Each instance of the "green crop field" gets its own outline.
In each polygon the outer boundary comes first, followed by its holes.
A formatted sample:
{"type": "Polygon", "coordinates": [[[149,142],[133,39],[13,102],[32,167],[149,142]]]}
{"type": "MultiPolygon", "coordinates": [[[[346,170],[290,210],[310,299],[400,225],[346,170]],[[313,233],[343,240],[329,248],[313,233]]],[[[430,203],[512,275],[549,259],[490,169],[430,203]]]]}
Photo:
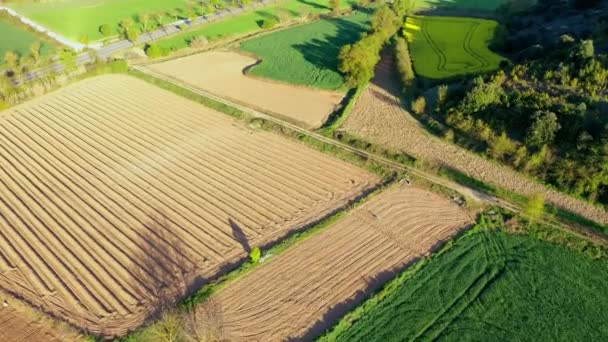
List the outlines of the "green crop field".
{"type": "MultiPolygon", "coordinates": [[[[510,0],[416,0],[418,8],[428,8],[449,9],[468,10],[489,11],[493,11],[497,9],[502,5],[508,2],[510,0]]],[[[535,0],[529,0],[532,2],[535,0]]]]}
{"type": "MultiPolygon", "coordinates": [[[[260,25],[261,21],[269,19],[277,19],[277,9],[284,8],[293,17],[301,16],[304,13],[316,14],[329,12],[329,0],[289,0],[276,5],[268,6],[262,9],[248,12],[222,21],[209,24],[203,26],[199,29],[191,31],[163,40],[158,44],[164,48],[175,50],[184,48],[188,46],[188,42],[194,37],[203,36],[210,40],[214,40],[251,33],[261,30],[260,25]]],[[[350,6],[356,0],[349,0],[347,1],[342,1],[342,7],[350,6]]]]}
{"type": "Polygon", "coordinates": [[[37,35],[22,28],[9,21],[5,20],[1,15],[0,17],[0,42],[0,66],[4,63],[3,59],[6,52],[11,51],[18,53],[20,55],[26,55],[30,53],[30,47],[34,42],[39,41],[42,43],[42,54],[45,55],[49,54],[55,49],[51,44],[41,41],[37,35]]]}
{"type": "Polygon", "coordinates": [[[61,1],[23,2],[11,3],[7,5],[25,16],[45,26],[74,40],[78,40],[81,36],[86,35],[92,40],[97,40],[103,38],[98,28],[104,24],[116,26],[125,18],[134,17],[143,12],[166,11],[178,8],[184,8],[188,0],[63,0],[61,1]]]}
{"type": "Polygon", "coordinates": [[[416,74],[424,78],[437,80],[471,74],[481,73],[498,69],[500,63],[504,58],[491,51],[488,46],[494,35],[497,25],[495,21],[481,19],[449,17],[412,17],[407,19],[406,32],[409,41],[416,74]]]}
{"type": "Polygon", "coordinates": [[[415,271],[407,271],[339,324],[333,332],[321,339],[335,341],[400,341],[404,340],[495,341],[525,340],[534,341],[599,341],[608,338],[608,300],[608,263],[604,260],[594,260],[588,255],[560,245],[551,244],[528,235],[510,235],[501,230],[481,229],[469,233],[444,252],[431,259],[415,271]]]}
{"type": "Polygon", "coordinates": [[[357,40],[363,32],[367,30],[368,14],[361,12],[347,17],[323,20],[270,34],[244,42],[241,46],[242,50],[256,55],[263,61],[249,70],[250,74],[257,76],[295,84],[334,90],[341,88],[344,81],[338,70],[338,57],[340,48],[357,40]]]}

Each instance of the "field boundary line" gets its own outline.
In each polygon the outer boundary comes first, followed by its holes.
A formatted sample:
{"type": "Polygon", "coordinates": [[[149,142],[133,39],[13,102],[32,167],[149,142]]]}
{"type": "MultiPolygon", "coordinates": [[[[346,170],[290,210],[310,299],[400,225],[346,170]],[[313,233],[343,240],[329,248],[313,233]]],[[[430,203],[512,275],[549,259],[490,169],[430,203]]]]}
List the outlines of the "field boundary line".
{"type": "MultiPolygon", "coordinates": [[[[321,142],[335,146],[360,156],[397,170],[407,172],[415,176],[445,187],[451,189],[476,200],[494,206],[498,206],[526,217],[525,210],[519,205],[491,193],[455,182],[419,169],[415,167],[398,163],[386,158],[349,145],[298,126],[242,105],[236,104],[223,98],[183,83],[174,79],[145,68],[134,66],[135,70],[172,84],[204,97],[210,98],[227,106],[235,108],[255,118],[260,118],[313,138],[321,142]]],[[[564,222],[555,218],[542,218],[541,222],[551,227],[576,235],[593,243],[598,243],[608,247],[608,236],[583,226],[564,222]]]]}

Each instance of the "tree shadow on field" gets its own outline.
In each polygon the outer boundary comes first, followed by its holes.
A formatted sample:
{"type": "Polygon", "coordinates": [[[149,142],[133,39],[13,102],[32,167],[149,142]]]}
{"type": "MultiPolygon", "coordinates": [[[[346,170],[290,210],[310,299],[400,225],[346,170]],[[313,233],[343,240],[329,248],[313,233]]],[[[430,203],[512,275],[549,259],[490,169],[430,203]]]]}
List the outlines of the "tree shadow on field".
{"type": "Polygon", "coordinates": [[[338,67],[339,63],[338,57],[342,46],[356,42],[360,37],[362,33],[366,31],[367,27],[364,23],[358,23],[347,20],[343,18],[334,18],[326,20],[336,27],[336,33],[328,34],[322,39],[315,38],[304,43],[292,45],[306,60],[320,69],[328,69],[339,73],[338,67]]]}
{"type": "Polygon", "coordinates": [[[232,234],[235,240],[239,242],[247,254],[251,253],[252,250],[247,237],[240,226],[233,220],[229,217],[228,222],[231,228],[232,234]]]}
{"type": "Polygon", "coordinates": [[[330,9],[329,7],[315,2],[314,1],[304,0],[296,0],[301,3],[317,9],[330,9]]]}
{"type": "Polygon", "coordinates": [[[134,280],[134,288],[141,289],[138,293],[138,298],[150,313],[148,317],[156,317],[168,311],[182,298],[204,284],[206,280],[199,276],[194,277],[191,273],[196,265],[188,251],[183,238],[177,233],[177,228],[172,225],[164,214],[158,213],[148,215],[148,221],[143,224],[145,228],[141,230],[140,237],[141,239],[138,244],[139,252],[132,256],[133,262],[131,269],[134,280]]]}

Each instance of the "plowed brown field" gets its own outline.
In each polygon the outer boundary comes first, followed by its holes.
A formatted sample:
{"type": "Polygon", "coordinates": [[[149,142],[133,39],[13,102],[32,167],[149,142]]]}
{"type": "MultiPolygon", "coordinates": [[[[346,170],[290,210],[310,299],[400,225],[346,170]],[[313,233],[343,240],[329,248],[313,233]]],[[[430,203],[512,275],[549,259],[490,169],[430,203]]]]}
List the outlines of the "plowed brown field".
{"type": "Polygon", "coordinates": [[[304,87],[290,85],[251,77],[244,74],[244,70],[258,61],[254,58],[233,52],[219,51],[212,51],[156,64],[149,65],[148,68],[163,75],[173,78],[218,96],[292,120],[313,128],[320,127],[344,97],[343,93],[311,89],[304,87]]]}
{"type": "Polygon", "coordinates": [[[547,201],[580,215],[604,224],[608,223],[608,212],[603,209],[586,202],[553,190],[506,167],[475,154],[465,149],[435,137],[425,131],[424,127],[403,108],[398,97],[393,94],[399,94],[399,82],[393,77],[396,73],[392,60],[385,58],[376,71],[376,77],[359,99],[355,107],[346,120],[341,129],[354,134],[372,142],[397,150],[401,150],[409,154],[426,161],[430,161],[453,168],[475,178],[524,195],[531,195],[537,193],[545,193],[547,201]]]}
{"type": "Polygon", "coordinates": [[[449,238],[471,222],[469,215],[454,203],[428,191],[404,186],[400,186],[374,198],[325,231],[297,245],[275,259],[269,259],[268,263],[236,283],[229,286],[212,298],[221,312],[213,316],[222,318],[220,324],[225,338],[232,341],[265,341],[310,340],[328,328],[363,299],[365,294],[384,283],[407,265],[427,254],[436,246],[449,238]]]}
{"type": "Polygon", "coordinates": [[[252,246],[270,243],[340,208],[378,183],[378,178],[350,165],[269,133],[250,130],[235,120],[136,79],[114,75],[89,79],[0,114],[0,264],[0,287],[85,330],[107,336],[122,334],[140,324],[158,308],[167,305],[244,258],[252,246]]]}

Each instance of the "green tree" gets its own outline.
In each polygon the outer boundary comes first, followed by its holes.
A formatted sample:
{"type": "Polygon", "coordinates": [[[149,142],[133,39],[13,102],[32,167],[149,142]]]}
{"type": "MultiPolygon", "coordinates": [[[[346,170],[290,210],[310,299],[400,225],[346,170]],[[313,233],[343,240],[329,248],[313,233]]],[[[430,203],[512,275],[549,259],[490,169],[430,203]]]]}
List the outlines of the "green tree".
{"type": "Polygon", "coordinates": [[[341,0],[330,0],[329,4],[330,6],[331,12],[334,14],[338,14],[340,11],[341,0]]]}
{"type": "Polygon", "coordinates": [[[421,96],[420,95],[417,99],[412,102],[412,109],[416,115],[417,114],[420,115],[425,113],[426,109],[426,101],[425,97],[421,96]]]}
{"type": "Polygon", "coordinates": [[[154,59],[162,57],[166,55],[167,55],[167,51],[157,44],[150,44],[145,47],[145,51],[147,56],[151,59],[154,59]]]}
{"type": "Polygon", "coordinates": [[[398,27],[398,19],[396,15],[390,8],[390,7],[385,5],[379,8],[374,14],[371,19],[371,24],[372,32],[382,35],[382,39],[387,39],[391,36],[397,31],[398,27]]]}
{"type": "Polygon", "coordinates": [[[10,69],[16,69],[18,65],[19,57],[19,55],[15,52],[11,51],[7,51],[4,57],[4,61],[10,69]]]}
{"type": "Polygon", "coordinates": [[[65,69],[65,72],[69,73],[77,69],[77,55],[75,51],[69,49],[65,49],[60,52],[60,60],[63,65],[65,69]]]}
{"type": "Polygon", "coordinates": [[[528,218],[533,223],[538,221],[543,215],[545,211],[545,196],[541,192],[537,194],[533,195],[529,198],[525,208],[524,213],[528,218]]]}
{"type": "Polygon", "coordinates": [[[137,42],[140,36],[140,29],[135,26],[131,26],[133,27],[129,27],[126,31],[126,38],[133,43],[137,42]]]}
{"type": "Polygon", "coordinates": [[[107,24],[104,24],[99,27],[99,32],[106,38],[110,37],[113,33],[113,30],[111,25],[107,24]]]}
{"type": "Polygon", "coordinates": [[[250,258],[251,262],[255,264],[258,263],[261,257],[261,249],[258,247],[254,247],[250,253],[250,258]]]}
{"type": "Polygon", "coordinates": [[[514,153],[516,150],[516,146],[514,142],[507,136],[506,132],[502,132],[500,136],[491,139],[490,144],[490,151],[493,157],[497,159],[501,159],[510,154],[514,153]]]}
{"type": "Polygon", "coordinates": [[[412,14],[414,10],[415,6],[415,4],[413,0],[394,0],[393,5],[392,3],[392,8],[394,12],[398,17],[403,19],[404,17],[412,14]]]}
{"type": "Polygon", "coordinates": [[[41,48],[42,46],[40,42],[37,41],[31,44],[29,49],[30,51],[30,55],[35,65],[39,65],[41,58],[41,48]]]}
{"type": "Polygon", "coordinates": [[[139,14],[138,19],[142,25],[144,33],[148,31],[150,27],[149,27],[151,19],[151,14],[146,12],[139,14]]]}
{"type": "Polygon", "coordinates": [[[164,22],[165,18],[167,15],[168,14],[162,11],[157,11],[152,14],[152,16],[157,25],[157,26],[161,27],[164,26],[164,22]]]}
{"type": "Polygon", "coordinates": [[[415,76],[413,68],[408,45],[405,39],[401,37],[396,39],[395,51],[396,55],[397,68],[399,72],[404,90],[407,92],[412,93],[415,81],[415,76]]]}
{"type": "Polygon", "coordinates": [[[548,111],[537,111],[533,116],[531,125],[527,133],[525,141],[528,146],[536,147],[540,147],[546,144],[551,144],[555,138],[556,132],[561,128],[556,114],[548,111]]]}
{"type": "Polygon", "coordinates": [[[580,45],[579,50],[579,55],[584,58],[593,58],[595,55],[595,51],[594,44],[593,40],[588,39],[590,40],[583,40],[580,45]]]}

